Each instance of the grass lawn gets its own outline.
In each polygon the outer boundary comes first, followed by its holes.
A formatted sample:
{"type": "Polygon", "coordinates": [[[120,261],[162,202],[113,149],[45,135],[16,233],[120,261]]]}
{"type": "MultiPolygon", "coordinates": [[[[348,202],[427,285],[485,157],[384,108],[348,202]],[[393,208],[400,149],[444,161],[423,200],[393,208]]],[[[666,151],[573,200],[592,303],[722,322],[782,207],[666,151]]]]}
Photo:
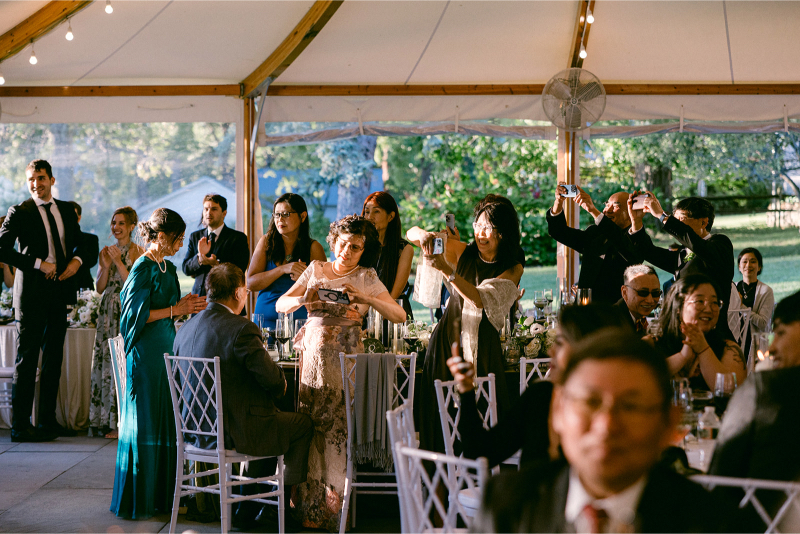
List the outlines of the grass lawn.
{"type": "MultiPolygon", "coordinates": [[[[732,240],[736,256],[744,247],[756,247],[764,256],[764,269],[759,279],[771,287],[775,294],[776,302],[800,289],[800,233],[797,228],[778,229],[767,226],[765,213],[754,215],[743,215],[721,216],[715,220],[715,232],[724,233],[732,240]]],[[[552,288],[556,296],[558,285],[555,265],[545,267],[526,267],[521,282],[521,287],[526,289],[526,294],[521,304],[526,308],[533,307],[533,290],[552,288]]],[[[412,300],[412,308],[416,317],[421,320],[428,320],[429,316],[428,310],[412,300]]],[[[667,247],[672,241],[667,234],[658,234],[654,240],[658,245],[667,247]]],[[[672,274],[656,269],[662,282],[670,278],[672,274]]],[[[741,275],[737,269],[734,281],[741,281],[741,275]]]]}

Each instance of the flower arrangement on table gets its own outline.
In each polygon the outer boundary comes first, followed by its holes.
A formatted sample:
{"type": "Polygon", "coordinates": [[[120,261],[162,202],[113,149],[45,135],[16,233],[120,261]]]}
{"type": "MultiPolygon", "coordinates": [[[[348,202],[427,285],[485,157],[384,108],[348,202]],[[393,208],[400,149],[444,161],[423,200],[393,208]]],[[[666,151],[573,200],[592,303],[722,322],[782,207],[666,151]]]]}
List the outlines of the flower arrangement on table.
{"type": "Polygon", "coordinates": [[[79,292],[76,304],[73,305],[67,316],[70,328],[95,328],[97,319],[101,295],[91,289],[86,289],[79,292]]]}
{"type": "Polygon", "coordinates": [[[430,325],[423,321],[408,321],[406,325],[407,331],[404,336],[408,338],[416,338],[416,342],[415,347],[411,347],[412,350],[417,349],[418,352],[425,350],[429,344],[431,335],[435,327],[434,323],[430,325]]]}
{"type": "Polygon", "coordinates": [[[518,320],[514,329],[514,337],[519,347],[520,352],[524,354],[526,358],[540,358],[547,357],[549,348],[552,346],[556,336],[555,329],[548,329],[535,321],[534,310],[528,310],[518,314],[518,320]]]}
{"type": "Polygon", "coordinates": [[[0,324],[6,324],[14,320],[13,305],[13,294],[11,288],[3,290],[0,294],[0,324]]]}

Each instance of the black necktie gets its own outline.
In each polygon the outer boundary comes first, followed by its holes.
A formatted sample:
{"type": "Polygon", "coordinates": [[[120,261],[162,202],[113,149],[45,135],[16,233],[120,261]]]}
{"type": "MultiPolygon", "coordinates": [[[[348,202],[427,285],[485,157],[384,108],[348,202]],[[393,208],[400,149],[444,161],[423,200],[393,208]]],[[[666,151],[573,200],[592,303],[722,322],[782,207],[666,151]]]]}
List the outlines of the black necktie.
{"type": "Polygon", "coordinates": [[[66,259],[63,248],[62,248],[60,236],[56,222],[54,217],[50,210],[52,203],[47,203],[43,205],[46,212],[48,222],[50,229],[51,238],[54,248],[56,260],[56,269],[58,273],[63,272],[66,267],[66,259]]]}
{"type": "MultiPolygon", "coordinates": [[[[212,250],[216,240],[216,234],[212,232],[209,236],[209,240],[210,250],[211,248],[212,250]]],[[[211,254],[211,249],[210,252],[211,254]]]]}

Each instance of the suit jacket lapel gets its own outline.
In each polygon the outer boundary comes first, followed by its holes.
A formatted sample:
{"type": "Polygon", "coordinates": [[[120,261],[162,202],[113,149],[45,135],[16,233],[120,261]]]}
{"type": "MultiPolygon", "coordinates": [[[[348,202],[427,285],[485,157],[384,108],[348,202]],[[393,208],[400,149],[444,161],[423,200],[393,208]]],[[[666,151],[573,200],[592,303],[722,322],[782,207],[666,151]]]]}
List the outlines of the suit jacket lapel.
{"type": "Polygon", "coordinates": [[[33,229],[38,235],[37,239],[43,246],[43,252],[46,257],[49,253],[49,244],[47,241],[47,234],[43,219],[37,205],[33,199],[29,199],[22,204],[30,213],[31,224],[33,225],[33,229]]]}

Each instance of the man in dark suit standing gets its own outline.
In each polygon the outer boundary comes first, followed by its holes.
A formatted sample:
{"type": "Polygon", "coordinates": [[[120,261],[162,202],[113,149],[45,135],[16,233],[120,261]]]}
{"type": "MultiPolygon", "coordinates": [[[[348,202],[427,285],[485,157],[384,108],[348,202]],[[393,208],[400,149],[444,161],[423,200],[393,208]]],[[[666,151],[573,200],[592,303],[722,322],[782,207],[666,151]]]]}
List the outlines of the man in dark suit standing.
{"type": "Polygon", "coordinates": [[[209,194],[204,197],[203,206],[202,224],[205,228],[194,232],[190,235],[188,250],[182,266],[184,274],[195,279],[192,292],[201,296],[206,296],[205,279],[212,267],[221,263],[231,262],[246,273],[249,262],[249,248],[247,237],[244,233],[231,229],[224,224],[224,220],[227,213],[227,200],[219,194],[209,194]]]}
{"type": "MultiPolygon", "coordinates": [[[[286,382],[283,372],[266,353],[260,329],[252,322],[239,315],[247,299],[246,281],[242,269],[230,263],[223,263],[210,269],[206,277],[206,292],[209,303],[207,308],[185,323],[175,336],[174,355],[208,358],[220,357],[225,433],[225,447],[246,454],[260,456],[285,456],[285,485],[290,486],[306,481],[309,448],[314,432],[313,424],[308,415],[277,410],[275,400],[283,396],[286,390],[286,382]]],[[[272,460],[250,462],[246,475],[254,478],[275,474],[276,462],[272,460]]],[[[206,449],[216,448],[216,439],[194,435],[194,446],[206,449]]],[[[249,519],[253,519],[259,510],[251,507],[249,519]]],[[[239,510],[237,518],[248,515],[247,511],[239,510]]],[[[291,488],[287,488],[286,496],[291,494],[291,488]]],[[[256,489],[248,486],[245,490],[256,489]]]]}
{"type": "MultiPolygon", "coordinates": [[[[98,236],[90,233],[82,232],[82,237],[83,247],[85,252],[84,256],[85,260],[79,269],[75,276],[77,290],[90,289],[94,290],[94,280],[91,273],[91,268],[98,264],[99,256],[99,241],[98,236]]],[[[70,201],[75,210],[79,224],[82,218],[82,208],[76,201],[70,201]]]]}
{"type": "Polygon", "coordinates": [[[732,283],[735,271],[735,262],[732,242],[726,235],[717,233],[710,233],[715,217],[714,207],[708,200],[697,197],[688,197],[678,202],[672,215],[665,212],[654,195],[650,191],[641,192],[637,191],[634,195],[645,194],[650,195],[644,202],[646,207],[642,210],[634,210],[632,200],[627,203],[632,224],[629,233],[634,246],[646,260],[661,269],[673,274],[676,280],[691,274],[700,273],[714,280],[718,293],[717,297],[723,301],[716,330],[726,337],[731,336],[726,318],[730,300],[732,283]],[[675,238],[684,248],[678,251],[656,247],[642,225],[644,213],[649,213],[661,221],[664,230],[675,238]]]}
{"type": "Polygon", "coordinates": [[[548,232],[555,240],[581,254],[581,266],[578,287],[592,289],[592,301],[613,304],[619,300],[620,295],[617,288],[623,285],[623,271],[631,265],[640,264],[643,260],[626,235],[631,223],[627,210],[628,193],[620,192],[611,195],[606,203],[602,212],[596,208],[589,194],[578,186],[579,193],[573,200],[594,218],[594,224],[583,230],[568,227],[563,210],[566,190],[562,184],[558,184],[554,206],[547,212],[548,232]]]}
{"type": "Polygon", "coordinates": [[[26,168],[27,184],[32,198],[10,208],[0,231],[0,261],[14,266],[17,270],[13,295],[18,337],[17,368],[17,379],[12,391],[13,416],[11,437],[14,442],[49,441],[60,435],[71,435],[75,432],[65,429],[56,422],[55,409],[61,374],[64,341],[67,325],[67,305],[76,302],[76,286],[74,276],[83,262],[82,236],[75,211],[70,203],[53,199],[51,189],[55,182],[50,164],[43,160],[34,160],[26,168]],[[34,397],[36,371],[41,349],[42,355],[38,419],[39,428],[32,428],[30,419],[34,397]],[[15,242],[19,243],[19,251],[15,251],[15,242]]]}
{"type": "MultiPolygon", "coordinates": [[[[778,368],[751,374],[735,392],[727,408],[719,434],[708,474],[731,477],[795,481],[800,477],[800,456],[797,451],[800,434],[800,328],[800,291],[782,300],[776,307],[773,320],[774,336],[769,352],[778,368]]],[[[782,493],[758,491],[757,495],[761,503],[773,514],[783,502],[785,497],[782,493]]],[[[748,532],[761,532],[766,527],[755,514],[749,514],[756,522],[748,532]]],[[[742,498],[742,491],[720,488],[720,492],[738,500],[742,498]]],[[[796,532],[797,524],[793,529],[779,528],[784,532],[796,532]]]]}
{"type": "Polygon", "coordinates": [[[473,532],[725,532],[728,509],[703,488],[659,463],[659,458],[670,442],[679,414],[671,404],[672,392],[669,373],[664,358],[654,353],[648,344],[621,329],[606,329],[588,337],[573,347],[559,384],[554,391],[551,419],[566,460],[535,469],[501,474],[490,479],[483,496],[483,506],[472,527],[473,532]]]}
{"type": "Polygon", "coordinates": [[[623,318],[640,337],[647,335],[648,325],[647,318],[658,305],[662,294],[658,277],[652,268],[642,264],[629,266],[624,272],[624,284],[621,288],[622,297],[614,306],[619,309],[623,318]]]}

